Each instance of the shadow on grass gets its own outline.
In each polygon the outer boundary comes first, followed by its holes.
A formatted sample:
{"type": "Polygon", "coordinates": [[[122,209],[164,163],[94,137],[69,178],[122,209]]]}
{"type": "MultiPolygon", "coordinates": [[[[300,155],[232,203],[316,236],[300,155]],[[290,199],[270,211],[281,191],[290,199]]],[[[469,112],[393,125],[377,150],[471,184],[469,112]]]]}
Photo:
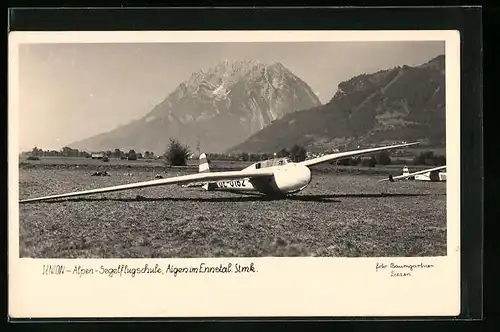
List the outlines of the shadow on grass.
{"type": "MultiPolygon", "coordinates": [[[[368,194],[338,194],[310,195],[304,195],[290,196],[285,198],[289,200],[310,201],[320,201],[325,200],[332,201],[332,199],[345,198],[374,198],[395,197],[406,197],[429,196],[435,196],[441,194],[422,194],[416,193],[414,194],[410,193],[406,194],[402,193],[396,193],[392,194],[388,193],[372,193],[368,194]]],[[[337,203],[342,201],[336,200],[337,203]]]]}
{"type": "MultiPolygon", "coordinates": [[[[397,197],[435,196],[446,194],[393,193],[381,193],[347,194],[325,194],[321,195],[309,194],[295,195],[283,197],[277,197],[267,196],[256,193],[231,193],[235,196],[227,197],[207,197],[208,193],[204,193],[202,197],[146,197],[142,196],[118,198],[98,197],[91,198],[85,197],[73,198],[38,202],[51,204],[63,202],[100,202],[105,201],[128,202],[154,201],[155,202],[187,202],[191,201],[198,202],[245,202],[268,201],[286,200],[293,201],[308,201],[317,202],[340,203],[339,198],[374,198],[397,197]]],[[[25,202],[28,203],[36,203],[34,202],[25,202]]]]}
{"type": "Polygon", "coordinates": [[[314,196],[324,196],[342,198],[350,198],[348,197],[357,198],[372,198],[395,197],[407,197],[430,196],[441,196],[446,194],[426,193],[361,193],[359,194],[342,194],[320,195],[311,195],[314,196]]]}

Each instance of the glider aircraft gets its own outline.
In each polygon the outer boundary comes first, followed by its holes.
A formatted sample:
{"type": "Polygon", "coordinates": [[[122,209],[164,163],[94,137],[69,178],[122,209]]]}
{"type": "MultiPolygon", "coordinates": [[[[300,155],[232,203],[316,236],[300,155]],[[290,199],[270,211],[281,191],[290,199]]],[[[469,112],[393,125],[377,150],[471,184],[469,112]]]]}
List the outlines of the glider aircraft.
{"type": "Polygon", "coordinates": [[[306,188],[311,181],[311,172],[309,167],[318,164],[368,154],[411,146],[420,143],[416,142],[381,147],[355,150],[330,154],[319,157],[298,162],[294,162],[287,158],[277,158],[257,162],[239,171],[230,171],[210,172],[208,162],[204,153],[200,155],[199,173],[167,178],[101,188],[20,200],[21,203],[40,201],[96,194],[157,186],[178,184],[187,186],[200,185],[207,191],[218,189],[230,189],[234,191],[249,191],[258,192],[265,195],[283,197],[296,193],[306,188]]]}
{"type": "Polygon", "coordinates": [[[427,169],[411,173],[409,172],[408,167],[404,166],[403,169],[403,174],[398,176],[393,177],[392,175],[385,179],[379,181],[387,181],[394,182],[397,180],[406,180],[410,179],[418,181],[444,182],[446,181],[446,171],[440,172],[441,170],[446,169],[446,166],[441,166],[429,169],[427,169]]]}

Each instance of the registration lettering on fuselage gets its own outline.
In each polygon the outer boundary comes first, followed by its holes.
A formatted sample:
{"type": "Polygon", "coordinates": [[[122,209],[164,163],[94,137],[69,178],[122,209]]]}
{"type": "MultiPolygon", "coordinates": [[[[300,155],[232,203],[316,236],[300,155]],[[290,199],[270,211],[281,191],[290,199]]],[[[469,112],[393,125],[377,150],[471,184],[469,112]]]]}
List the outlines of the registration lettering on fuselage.
{"type": "Polygon", "coordinates": [[[221,181],[217,182],[217,186],[220,188],[238,188],[245,187],[248,182],[248,180],[242,179],[244,180],[239,180],[221,181]]]}

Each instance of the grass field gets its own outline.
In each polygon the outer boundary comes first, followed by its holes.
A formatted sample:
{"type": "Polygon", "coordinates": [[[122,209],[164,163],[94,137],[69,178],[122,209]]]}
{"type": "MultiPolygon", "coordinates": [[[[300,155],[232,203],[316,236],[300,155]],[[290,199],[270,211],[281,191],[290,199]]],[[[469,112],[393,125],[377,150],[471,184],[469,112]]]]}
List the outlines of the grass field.
{"type": "MultiPolygon", "coordinates": [[[[20,204],[20,256],[42,258],[106,258],[258,256],[434,256],[446,255],[446,184],[408,181],[392,183],[377,182],[383,175],[368,174],[350,174],[323,169],[314,172],[311,184],[300,194],[286,200],[272,200],[253,195],[243,195],[221,192],[206,192],[199,188],[182,188],[175,185],[96,195],[58,201],[20,204]]],[[[25,198],[148,180],[153,176],[152,170],[138,164],[134,167],[116,165],[109,177],[90,177],[96,166],[78,168],[68,165],[62,168],[38,163],[20,166],[19,191],[20,199],[25,198]]],[[[162,170],[167,177],[196,172],[196,168],[162,170]]],[[[401,171],[393,169],[394,174],[401,171]]]]}

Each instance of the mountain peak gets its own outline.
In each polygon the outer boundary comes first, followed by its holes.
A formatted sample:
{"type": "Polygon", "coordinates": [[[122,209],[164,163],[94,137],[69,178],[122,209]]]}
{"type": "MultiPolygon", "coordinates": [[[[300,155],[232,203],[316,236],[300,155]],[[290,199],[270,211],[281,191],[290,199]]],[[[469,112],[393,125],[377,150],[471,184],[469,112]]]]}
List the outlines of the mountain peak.
{"type": "Polygon", "coordinates": [[[211,67],[198,70],[193,73],[142,119],[113,131],[76,144],[71,147],[96,150],[120,148],[128,149],[132,148],[157,151],[159,149],[163,151],[168,137],[175,138],[194,148],[198,141],[203,142],[201,148],[208,152],[222,152],[236,143],[240,143],[258,131],[287,114],[321,105],[320,101],[309,86],[279,62],[269,64],[257,60],[223,59],[211,67]]]}
{"type": "Polygon", "coordinates": [[[275,66],[279,68],[286,69],[287,69],[286,66],[282,65],[284,64],[278,61],[276,61],[272,63],[271,62],[270,66],[275,66]]]}
{"type": "Polygon", "coordinates": [[[413,67],[407,66],[399,67],[356,76],[339,84],[337,92],[329,103],[318,107],[288,114],[250,137],[247,141],[232,148],[230,152],[274,152],[285,148],[289,149],[295,143],[304,145],[310,150],[322,151],[335,148],[355,147],[359,145],[389,144],[404,140],[425,142],[440,146],[444,145],[446,124],[445,109],[445,59],[443,55],[434,58],[422,65],[413,67]]]}
{"type": "Polygon", "coordinates": [[[425,68],[425,67],[440,68],[445,68],[445,55],[441,54],[443,55],[439,55],[425,63],[420,66],[420,67],[425,68]]]}
{"type": "Polygon", "coordinates": [[[257,69],[257,68],[261,68],[266,66],[266,64],[262,62],[257,60],[235,59],[224,59],[208,69],[207,72],[220,71],[220,70],[240,72],[246,72],[257,69]]]}

